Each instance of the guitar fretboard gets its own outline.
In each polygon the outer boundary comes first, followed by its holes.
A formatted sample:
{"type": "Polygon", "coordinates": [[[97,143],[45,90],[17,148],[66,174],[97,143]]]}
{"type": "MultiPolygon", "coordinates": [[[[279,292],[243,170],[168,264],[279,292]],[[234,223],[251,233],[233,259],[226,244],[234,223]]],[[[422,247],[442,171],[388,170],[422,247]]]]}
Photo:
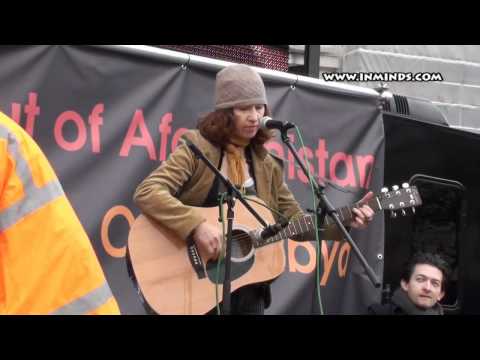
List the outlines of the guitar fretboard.
{"type": "MultiPolygon", "coordinates": [[[[315,221],[314,219],[315,215],[306,215],[301,218],[291,221],[278,233],[274,236],[268,238],[255,241],[254,246],[258,248],[278,241],[290,238],[297,235],[302,234],[315,229],[315,221]]],[[[350,207],[347,206],[336,209],[336,211],[342,223],[346,224],[350,223],[353,218],[354,214],[352,211],[353,208],[360,206],[356,203],[350,207]]],[[[382,210],[381,204],[376,196],[366,203],[375,212],[382,210]]],[[[330,216],[325,216],[324,226],[328,226],[335,222],[330,216]]]]}

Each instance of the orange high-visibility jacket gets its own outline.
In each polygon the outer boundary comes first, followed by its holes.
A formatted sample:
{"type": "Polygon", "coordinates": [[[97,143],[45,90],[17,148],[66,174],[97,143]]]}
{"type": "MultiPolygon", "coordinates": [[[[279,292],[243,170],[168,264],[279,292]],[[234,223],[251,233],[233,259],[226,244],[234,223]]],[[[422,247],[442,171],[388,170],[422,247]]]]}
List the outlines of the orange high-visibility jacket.
{"type": "Polygon", "coordinates": [[[4,114],[0,112],[0,314],[119,314],[120,312],[89,239],[75,212],[65,194],[50,163],[33,139],[18,125],[4,114]]]}

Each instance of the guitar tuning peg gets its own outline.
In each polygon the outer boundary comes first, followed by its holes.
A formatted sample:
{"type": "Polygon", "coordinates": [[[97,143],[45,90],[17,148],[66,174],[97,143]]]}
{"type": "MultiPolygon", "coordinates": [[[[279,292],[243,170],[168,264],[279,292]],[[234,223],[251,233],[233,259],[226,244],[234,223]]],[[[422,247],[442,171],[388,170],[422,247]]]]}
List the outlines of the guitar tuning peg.
{"type": "Polygon", "coordinates": [[[395,191],[399,190],[399,186],[397,185],[393,185],[392,188],[393,191],[395,191]]]}
{"type": "Polygon", "coordinates": [[[402,186],[403,189],[407,189],[411,186],[407,183],[403,183],[402,186]]]}
{"type": "Polygon", "coordinates": [[[387,187],[383,187],[381,190],[381,192],[384,198],[389,198],[392,196],[389,193],[389,189],[387,187]]]}
{"type": "Polygon", "coordinates": [[[406,216],[406,212],[403,208],[402,211],[402,216],[406,216]]]}
{"type": "Polygon", "coordinates": [[[410,208],[412,209],[412,213],[415,214],[416,213],[415,208],[415,207],[410,208]]]}
{"type": "Polygon", "coordinates": [[[395,211],[391,211],[391,218],[394,219],[398,216],[397,215],[395,211]]]}

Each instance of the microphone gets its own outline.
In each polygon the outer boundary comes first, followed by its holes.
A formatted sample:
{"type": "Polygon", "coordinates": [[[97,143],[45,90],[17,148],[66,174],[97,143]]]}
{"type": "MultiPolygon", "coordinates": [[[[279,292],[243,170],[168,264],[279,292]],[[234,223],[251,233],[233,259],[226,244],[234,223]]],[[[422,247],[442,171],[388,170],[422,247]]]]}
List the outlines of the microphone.
{"type": "Polygon", "coordinates": [[[260,127],[266,129],[276,129],[280,130],[283,129],[284,125],[285,124],[281,121],[277,120],[273,120],[272,118],[268,116],[265,116],[260,119],[260,127]]]}
{"type": "Polygon", "coordinates": [[[281,131],[290,129],[291,128],[295,127],[296,126],[288,122],[284,123],[284,122],[278,120],[274,120],[270,117],[269,116],[265,116],[260,119],[259,124],[260,122],[260,127],[264,129],[276,129],[281,131]]]}

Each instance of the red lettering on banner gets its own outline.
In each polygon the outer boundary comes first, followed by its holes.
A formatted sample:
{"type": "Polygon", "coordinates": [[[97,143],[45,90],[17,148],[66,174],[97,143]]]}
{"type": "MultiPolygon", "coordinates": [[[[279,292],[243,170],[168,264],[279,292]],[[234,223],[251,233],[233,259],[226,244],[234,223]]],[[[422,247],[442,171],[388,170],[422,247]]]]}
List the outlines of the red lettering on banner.
{"type": "Polygon", "coordinates": [[[325,139],[319,139],[318,146],[317,151],[316,149],[316,154],[318,162],[318,176],[320,180],[322,180],[326,178],[326,162],[328,158],[329,154],[326,148],[326,144],[325,139]]]}
{"type": "Polygon", "coordinates": [[[92,148],[92,153],[100,153],[101,149],[100,148],[100,128],[103,124],[103,119],[101,115],[104,110],[104,104],[97,104],[93,109],[88,119],[91,130],[92,148]]]}
{"type": "Polygon", "coordinates": [[[127,207],[123,206],[115,206],[109,209],[103,218],[101,226],[101,240],[105,250],[110,256],[118,258],[123,258],[126,254],[126,246],[119,248],[113,246],[110,240],[109,235],[109,227],[111,222],[114,217],[119,216],[123,216],[128,222],[130,227],[132,226],[135,219],[133,214],[127,207]]]}
{"type": "Polygon", "coordinates": [[[73,111],[65,111],[58,117],[55,123],[54,132],[55,139],[60,147],[67,151],[76,151],[82,148],[86,144],[87,134],[86,127],[82,118],[79,114],[73,111]],[[68,121],[72,121],[76,126],[78,131],[78,135],[76,140],[72,142],[65,140],[63,136],[63,125],[68,121]]]}
{"type": "Polygon", "coordinates": [[[25,107],[25,114],[27,115],[25,129],[28,134],[33,137],[34,128],[35,124],[36,116],[40,114],[40,108],[37,104],[37,100],[38,94],[34,92],[30,92],[28,98],[28,103],[25,107]]]}
{"type": "MultiPolygon", "coordinates": [[[[306,156],[310,165],[310,171],[312,175],[316,175],[320,183],[325,179],[330,179],[339,185],[345,187],[362,187],[368,189],[371,181],[375,159],[374,155],[369,154],[365,155],[353,155],[342,152],[337,152],[330,158],[325,139],[319,139],[317,149],[313,149],[307,146],[303,148],[298,149],[298,155],[303,161],[306,156]],[[339,178],[339,171],[344,164],[346,174],[343,178],[339,178]]],[[[288,180],[293,180],[297,179],[303,183],[308,183],[308,179],[298,165],[296,165],[295,160],[289,149],[287,149],[287,172],[288,180]]],[[[265,144],[266,149],[283,158],[285,150],[283,144],[275,140],[272,140],[265,144]]],[[[294,138],[289,135],[291,143],[293,143],[294,138]]]]}
{"type": "MultiPolygon", "coordinates": [[[[298,155],[305,165],[307,168],[307,161],[305,161],[305,154],[308,161],[311,175],[314,176],[315,169],[314,168],[310,161],[313,157],[313,153],[311,149],[307,147],[303,147],[305,148],[300,148],[298,151],[298,155]]],[[[298,169],[297,170],[297,175],[299,180],[305,184],[309,182],[308,179],[303,172],[304,171],[300,168],[298,169]]]]}
{"type": "MultiPolygon", "coordinates": [[[[360,155],[328,151],[326,139],[319,138],[317,144],[311,147],[306,146],[297,150],[300,158],[307,159],[310,164],[310,172],[320,180],[329,179],[343,187],[361,187],[366,189],[370,187],[374,169],[375,157],[372,153],[360,155]]],[[[133,146],[143,147],[148,154],[149,159],[163,161],[168,158],[169,152],[173,152],[178,145],[180,138],[189,129],[181,128],[175,130],[173,126],[174,116],[173,112],[165,112],[158,123],[159,145],[158,150],[146,124],[142,109],[137,109],[133,116],[118,154],[122,157],[128,157],[133,146]],[[169,147],[170,137],[172,142],[169,147]]],[[[88,117],[88,124],[80,114],[72,110],[65,111],[59,115],[55,122],[54,129],[55,140],[62,149],[69,151],[76,151],[82,149],[85,145],[88,135],[91,135],[92,153],[100,153],[102,149],[101,145],[101,131],[104,121],[105,106],[102,102],[94,106],[88,117]],[[65,139],[64,134],[64,126],[69,121],[73,122],[78,132],[72,141],[65,139]],[[88,133],[87,126],[91,127],[88,133]]],[[[266,149],[286,160],[285,178],[291,181],[299,180],[302,184],[308,184],[308,179],[296,163],[294,156],[277,137],[266,144],[266,149]]],[[[41,111],[38,102],[39,97],[38,92],[28,92],[28,100],[24,108],[25,117],[24,126],[26,131],[33,137],[37,118],[41,111]]],[[[11,105],[11,118],[19,124],[22,124],[22,104],[14,102],[11,105]]],[[[290,143],[294,144],[296,139],[294,134],[288,134],[290,143]]]]}
{"type": "Polygon", "coordinates": [[[338,272],[340,277],[345,277],[347,271],[349,255],[350,255],[351,246],[348,242],[344,242],[340,250],[338,262],[338,272]]]}
{"type": "Polygon", "coordinates": [[[17,103],[12,103],[11,106],[11,118],[18,124],[20,124],[21,116],[21,104],[17,103]]]}
{"type": "Polygon", "coordinates": [[[357,186],[356,181],[353,165],[353,160],[351,155],[347,155],[342,152],[338,152],[333,155],[330,164],[330,175],[331,179],[339,185],[344,187],[348,186],[355,187],[357,186]],[[343,179],[339,179],[337,176],[336,171],[340,162],[345,163],[346,171],[346,177],[343,179]]]}
{"type": "Polygon", "coordinates": [[[156,156],[154,144],[145,122],[142,110],[136,110],[132,121],[128,130],[120,151],[120,156],[125,157],[129,156],[130,150],[132,146],[140,146],[145,147],[148,153],[151,160],[156,160],[156,156]],[[141,137],[135,136],[136,131],[137,127],[140,131],[141,137]]]}
{"type": "Polygon", "coordinates": [[[175,133],[172,139],[171,150],[171,152],[173,152],[177,146],[177,144],[181,136],[189,130],[186,128],[179,128],[175,133]]]}
{"type": "MultiPolygon", "coordinates": [[[[295,166],[296,164],[293,155],[289,149],[287,150],[288,166],[288,179],[290,180],[295,178],[295,166]]],[[[295,140],[295,137],[291,134],[289,134],[289,139],[291,144],[294,144],[295,140]]]]}
{"type": "MultiPolygon", "coordinates": [[[[40,114],[40,108],[37,104],[38,93],[34,92],[30,92],[28,95],[28,103],[24,107],[24,111],[26,115],[26,120],[25,129],[28,134],[33,137],[34,128],[36,116],[40,114]]],[[[17,124],[21,124],[21,112],[22,104],[15,102],[11,103],[11,109],[10,118],[14,120],[17,124]]]]}
{"type": "Polygon", "coordinates": [[[295,241],[288,239],[288,252],[289,272],[298,272],[306,274],[311,272],[315,269],[316,259],[316,252],[314,246],[309,242],[301,242],[295,241]],[[305,265],[298,263],[296,256],[296,248],[303,247],[307,251],[308,255],[308,261],[305,265]]]}
{"type": "Polygon", "coordinates": [[[329,278],[334,260],[339,247],[339,242],[334,240],[332,248],[330,252],[330,256],[328,253],[328,249],[326,245],[325,241],[322,241],[322,254],[324,266],[324,270],[320,283],[320,285],[325,286],[329,278]]]}
{"type": "Polygon", "coordinates": [[[364,156],[356,156],[356,160],[358,167],[359,172],[360,184],[363,188],[367,189],[370,187],[370,183],[373,170],[374,158],[372,155],[366,155],[364,156]],[[367,167],[369,167],[368,176],[366,175],[367,173],[367,167]]]}
{"type": "Polygon", "coordinates": [[[170,124],[173,120],[173,116],[171,112],[169,112],[164,115],[161,120],[159,127],[159,133],[161,134],[160,151],[159,156],[159,160],[162,161],[166,160],[167,152],[167,148],[168,136],[172,131],[172,129],[170,124]]]}
{"type": "MultiPolygon", "coordinates": [[[[330,251],[327,246],[326,241],[322,240],[321,244],[322,264],[320,286],[325,286],[329,280],[336,258],[337,260],[338,273],[341,278],[345,277],[348,265],[348,258],[351,248],[349,244],[345,242],[340,246],[340,241],[335,241],[334,240],[330,251]],[[337,253],[339,254],[337,258],[337,253]]],[[[317,254],[316,248],[312,242],[299,242],[291,240],[288,240],[287,244],[288,260],[288,268],[290,272],[296,272],[306,274],[313,272],[316,268],[317,254]],[[306,264],[300,264],[297,259],[296,255],[296,251],[298,248],[302,248],[308,253],[308,259],[306,264]]]]}

